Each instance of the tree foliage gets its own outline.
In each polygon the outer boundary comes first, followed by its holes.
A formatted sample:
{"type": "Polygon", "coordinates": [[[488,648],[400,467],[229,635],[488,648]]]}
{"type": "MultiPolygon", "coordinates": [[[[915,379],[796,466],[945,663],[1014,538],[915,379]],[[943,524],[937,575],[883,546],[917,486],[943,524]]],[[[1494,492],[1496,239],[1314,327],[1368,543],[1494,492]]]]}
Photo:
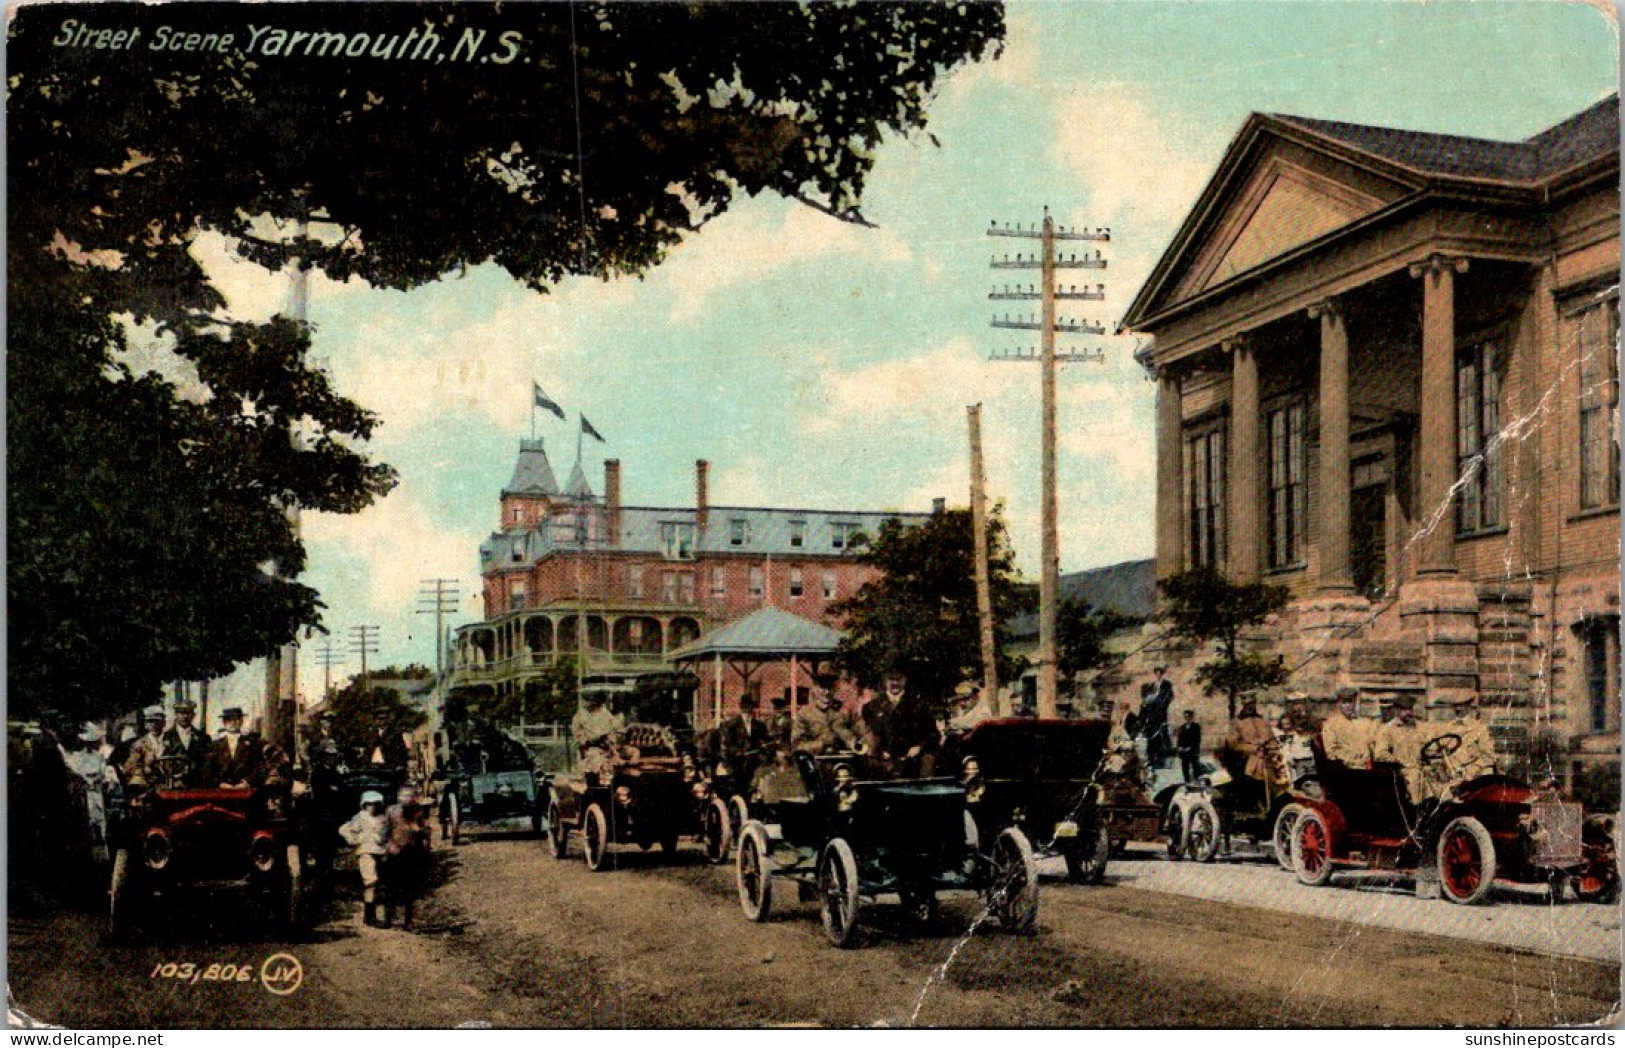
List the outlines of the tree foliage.
{"type": "Polygon", "coordinates": [[[940,75],[999,46],[1004,20],[999,4],[314,4],[286,5],[24,5],[8,20],[8,445],[11,703],[24,714],[48,706],[74,717],[105,715],[146,701],[166,679],[208,677],[274,648],[321,621],[318,594],[295,580],[305,556],[288,509],[356,512],[392,488],[394,473],[358,451],[378,422],[306,362],[310,331],[284,318],[261,325],[230,322],[194,251],[203,233],[222,234],[241,256],[275,271],[296,259],[333,277],[407,289],[467,266],[493,262],[537,290],[575,273],[604,278],[643,272],[739,196],[773,191],[853,221],[877,146],[887,134],[919,132],[940,75]],[[144,36],[119,52],[59,44],[71,21],[144,36]],[[160,25],[175,33],[233,33],[227,51],[154,50],[160,25]],[[154,369],[132,362],[132,332],[159,346],[169,365],[154,369]],[[480,56],[463,62],[455,49],[474,33],[480,56]]]}
{"type": "Polygon", "coordinates": [[[1194,644],[1215,644],[1215,656],[1199,667],[1195,678],[1207,695],[1226,694],[1230,716],[1235,717],[1238,697],[1247,692],[1284,683],[1289,675],[1282,658],[1242,649],[1241,634],[1283,608],[1290,598],[1286,587],[1263,583],[1236,583],[1211,568],[1197,568],[1159,581],[1163,605],[1159,614],[1174,637],[1194,644]]]}
{"type": "MultiPolygon", "coordinates": [[[[911,677],[911,690],[931,700],[943,699],[958,681],[981,677],[980,639],[974,575],[972,519],[969,511],[955,509],[932,515],[922,524],[905,526],[896,519],[888,520],[873,538],[860,537],[858,560],[880,572],[849,598],[830,606],[847,631],[836,653],[836,665],[844,674],[874,686],[888,669],[901,669],[911,677]]],[[[990,576],[995,638],[1001,680],[1011,680],[1020,665],[1006,653],[1009,618],[1023,610],[1026,597],[1017,577],[1002,514],[996,511],[988,515],[990,576]]]]}
{"type": "Polygon", "coordinates": [[[1112,611],[1095,609],[1086,602],[1067,600],[1060,603],[1056,617],[1057,669],[1064,686],[1071,687],[1078,675],[1110,666],[1122,661],[1123,655],[1109,650],[1105,644],[1113,634],[1133,624],[1134,620],[1112,611]]]}
{"type": "Polygon", "coordinates": [[[334,693],[328,708],[333,718],[333,738],[340,747],[349,752],[363,752],[371,748],[377,739],[382,738],[393,741],[423,725],[429,719],[425,712],[407,702],[396,689],[372,685],[371,678],[385,674],[369,674],[367,682],[358,677],[334,693]]]}

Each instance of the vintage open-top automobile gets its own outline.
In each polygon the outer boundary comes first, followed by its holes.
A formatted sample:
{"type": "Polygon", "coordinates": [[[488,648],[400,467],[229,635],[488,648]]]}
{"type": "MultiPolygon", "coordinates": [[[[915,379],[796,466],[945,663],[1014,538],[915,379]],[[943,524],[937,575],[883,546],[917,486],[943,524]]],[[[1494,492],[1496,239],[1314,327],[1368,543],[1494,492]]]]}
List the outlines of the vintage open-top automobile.
{"type": "MultiPolygon", "coordinates": [[[[1490,774],[1459,784],[1436,802],[1412,803],[1399,765],[1380,762],[1370,769],[1349,767],[1326,759],[1317,739],[1315,751],[1323,799],[1301,798],[1302,813],[1292,834],[1292,857],[1299,881],[1322,886],[1340,869],[1386,869],[1435,874],[1441,894],[1454,903],[1471,904],[1486,901],[1497,882],[1547,886],[1555,902],[1571,887],[1586,901],[1618,895],[1618,873],[1611,851],[1585,847],[1583,807],[1548,789],[1536,789],[1510,775],[1490,774]]],[[[1444,760],[1451,735],[1423,746],[1424,766],[1444,760]]]]}
{"type": "Polygon", "coordinates": [[[1264,756],[1276,766],[1276,777],[1266,781],[1246,774],[1247,754],[1223,746],[1214,752],[1216,767],[1202,781],[1181,786],[1170,797],[1170,822],[1177,822],[1181,854],[1197,862],[1210,862],[1222,851],[1232,854],[1235,838],[1246,838],[1258,847],[1271,852],[1281,868],[1291,870],[1291,833],[1302,810],[1301,799],[1321,795],[1315,775],[1293,776],[1291,766],[1282,758],[1278,743],[1273,743],[1264,756]]]}
{"type": "Polygon", "coordinates": [[[912,921],[928,925],[935,917],[938,892],[971,891],[984,896],[986,912],[1012,931],[1031,931],[1039,913],[1036,860],[1025,834],[1016,826],[1003,827],[988,849],[981,848],[976,824],[966,809],[964,788],[950,779],[886,781],[869,759],[851,754],[815,756],[797,752],[791,761],[767,769],[758,779],[759,805],[742,830],[736,858],[737,889],[742,908],[751,921],[766,922],[772,910],[775,879],[794,882],[803,901],[818,900],[825,935],[838,948],[856,944],[863,899],[895,894],[912,921]]]}
{"type": "MultiPolygon", "coordinates": [[[[304,877],[299,828],[289,816],[285,791],[275,787],[248,789],[161,786],[140,791],[112,822],[113,861],[109,894],[109,930],[114,938],[124,937],[148,904],[193,892],[232,891],[257,896],[281,922],[296,927],[304,918],[304,877]]],[[[158,781],[177,782],[182,758],[161,759],[158,781]]]]}
{"type": "Polygon", "coordinates": [[[444,775],[439,805],[442,839],[458,845],[472,828],[489,832],[543,834],[547,830],[540,799],[546,781],[536,773],[533,760],[523,745],[499,731],[488,731],[455,749],[444,775]]]}
{"type": "Polygon", "coordinates": [[[565,858],[571,833],[580,834],[586,865],[595,872],[614,866],[617,845],[635,845],[646,851],[658,843],[666,854],[674,854],[682,838],[697,838],[711,863],[720,863],[730,855],[732,836],[727,806],[696,768],[677,755],[669,731],[657,725],[631,725],[613,748],[581,763],[576,776],[552,781],[546,819],[552,852],[556,858],[565,858]]]}
{"type": "Polygon", "coordinates": [[[1103,881],[1112,845],[1113,813],[1130,820],[1134,815],[1113,811],[1117,798],[1097,776],[1102,766],[1110,724],[1103,720],[1074,720],[1012,718],[987,721],[961,735],[950,736],[946,749],[949,765],[959,769],[968,807],[982,841],[992,843],[1004,827],[1018,827],[1040,857],[1058,854],[1064,858],[1070,878],[1095,883],[1103,881]]]}

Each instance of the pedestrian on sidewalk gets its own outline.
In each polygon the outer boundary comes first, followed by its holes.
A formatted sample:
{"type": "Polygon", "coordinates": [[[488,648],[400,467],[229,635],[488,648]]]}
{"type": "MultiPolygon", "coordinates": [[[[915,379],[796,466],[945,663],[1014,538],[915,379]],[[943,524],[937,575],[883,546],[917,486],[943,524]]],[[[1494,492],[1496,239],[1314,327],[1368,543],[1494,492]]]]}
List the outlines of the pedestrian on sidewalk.
{"type": "Polygon", "coordinates": [[[362,882],[363,904],[363,920],[366,926],[379,927],[377,893],[380,878],[380,865],[386,853],[388,824],[384,811],[384,799],[381,793],[367,790],[362,796],[360,810],[347,822],[339,828],[339,835],[355,849],[362,882]]]}
{"type": "Polygon", "coordinates": [[[1183,782],[1194,783],[1199,779],[1201,773],[1200,764],[1200,755],[1202,743],[1202,731],[1200,723],[1196,722],[1194,710],[1187,709],[1183,713],[1183,721],[1177,730],[1176,745],[1181,764],[1183,782]]]}

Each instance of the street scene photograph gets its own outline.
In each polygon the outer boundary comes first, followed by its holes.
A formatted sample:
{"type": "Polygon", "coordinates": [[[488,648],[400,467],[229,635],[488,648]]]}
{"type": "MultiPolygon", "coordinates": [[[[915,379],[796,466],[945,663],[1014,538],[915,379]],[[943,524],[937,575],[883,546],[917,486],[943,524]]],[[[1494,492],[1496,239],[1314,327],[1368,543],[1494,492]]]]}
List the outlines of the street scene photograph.
{"type": "Polygon", "coordinates": [[[13,1031],[986,1029],[1155,1031],[1374,1029],[1592,1031],[1621,1022],[1620,70],[1617,11],[1596,3],[1090,0],[16,3],[6,6],[6,1022],[13,1031]]]}

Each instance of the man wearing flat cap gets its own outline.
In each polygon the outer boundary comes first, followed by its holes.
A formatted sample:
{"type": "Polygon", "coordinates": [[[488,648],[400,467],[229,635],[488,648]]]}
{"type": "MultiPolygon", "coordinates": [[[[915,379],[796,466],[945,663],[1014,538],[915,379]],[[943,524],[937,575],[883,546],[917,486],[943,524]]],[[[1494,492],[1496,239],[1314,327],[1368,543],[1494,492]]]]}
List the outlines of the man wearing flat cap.
{"type": "Polygon", "coordinates": [[[162,734],[163,757],[184,759],[182,775],[183,783],[195,786],[201,776],[209,754],[209,742],[194,725],[195,706],[190,700],[183,698],[173,703],[174,723],[162,734]]]}
{"type": "Polygon", "coordinates": [[[159,760],[164,754],[163,736],[165,717],[162,707],[154,706],[144,710],[142,721],[147,731],[131,745],[122,769],[125,782],[130,787],[156,787],[164,785],[159,779],[159,760]]]}
{"type": "Polygon", "coordinates": [[[1427,738],[1426,732],[1415,722],[1415,699],[1407,694],[1393,699],[1394,719],[1378,729],[1372,748],[1374,761],[1398,764],[1412,803],[1419,803],[1429,794],[1423,778],[1420,751],[1427,738]]]}
{"type": "MultiPolygon", "coordinates": [[[[1430,723],[1430,737],[1456,736],[1460,741],[1453,751],[1444,752],[1440,774],[1444,790],[1471,779],[1494,773],[1497,769],[1493,742],[1488,728],[1476,715],[1476,700],[1469,694],[1452,699],[1438,699],[1429,703],[1432,708],[1452,711],[1449,719],[1430,723]]],[[[1439,747],[1444,751],[1449,746],[1446,742],[1439,747]]]]}

